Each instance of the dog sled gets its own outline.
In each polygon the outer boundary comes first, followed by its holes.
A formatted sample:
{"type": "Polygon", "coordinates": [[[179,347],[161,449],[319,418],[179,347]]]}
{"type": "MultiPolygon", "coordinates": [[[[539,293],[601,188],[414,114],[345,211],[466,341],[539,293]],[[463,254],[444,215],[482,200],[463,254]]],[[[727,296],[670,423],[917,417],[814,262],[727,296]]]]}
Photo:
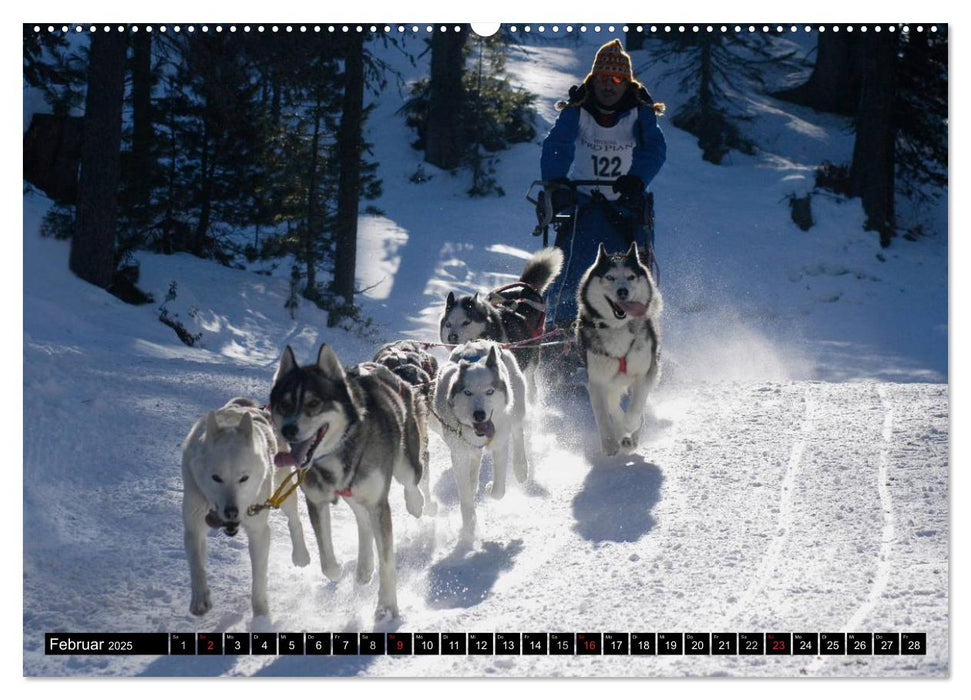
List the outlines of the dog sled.
{"type": "Polygon", "coordinates": [[[656,282],[660,285],[660,271],[654,252],[654,200],[652,191],[646,193],[643,211],[633,211],[617,201],[607,199],[599,190],[611,191],[616,180],[568,180],[548,181],[537,180],[531,184],[525,198],[536,208],[537,224],[532,233],[537,237],[542,236],[544,248],[549,245],[550,228],[555,232],[554,245],[564,252],[563,270],[547,294],[546,322],[548,327],[559,328],[566,327],[576,319],[576,296],[580,280],[584,272],[596,258],[598,245],[602,242],[610,252],[622,252],[636,241],[643,262],[651,271],[656,282]],[[570,205],[558,209],[554,202],[562,191],[570,205]],[[584,192],[579,188],[591,188],[590,192],[584,192]]]}

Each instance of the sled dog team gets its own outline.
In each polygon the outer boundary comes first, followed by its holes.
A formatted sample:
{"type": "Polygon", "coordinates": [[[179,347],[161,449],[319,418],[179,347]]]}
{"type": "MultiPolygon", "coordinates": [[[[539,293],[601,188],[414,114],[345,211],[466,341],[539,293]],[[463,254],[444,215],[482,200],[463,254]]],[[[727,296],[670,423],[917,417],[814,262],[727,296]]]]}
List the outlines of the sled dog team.
{"type": "MultiPolygon", "coordinates": [[[[233,537],[241,526],[247,533],[252,572],[253,616],[268,615],[267,572],[269,545],[268,504],[278,505],[287,517],[294,565],[305,566],[310,562],[294,495],[277,502],[282,482],[299,483],[307,504],[323,574],[334,581],[342,575],[332,545],[330,508],[341,498],[351,507],[358,526],[357,583],[370,582],[377,552],[378,596],[376,618],[397,617],[396,572],[389,493],[393,478],[403,486],[407,511],[415,517],[434,512],[429,483],[428,427],[439,433],[448,447],[460,501],[463,539],[474,538],[476,493],[483,454],[489,450],[495,463],[490,495],[498,499],[504,496],[509,461],[517,481],[526,482],[529,472],[525,427],[527,403],[535,400],[539,348],[528,343],[542,333],[545,320],[544,292],[560,271],[564,258],[558,248],[545,248],[529,259],[519,282],[484,295],[448,296],[440,325],[441,341],[454,349],[442,365],[417,341],[403,341],[383,346],[371,361],[345,368],[328,344],[321,345],[315,363],[301,366],[289,345],[282,354],[266,408],[251,399],[236,398],[197,421],[184,441],[182,459],[184,540],[191,581],[190,613],[201,616],[212,608],[205,568],[206,532],[216,527],[233,537]]],[[[629,452],[638,446],[644,404],[658,377],[660,293],[635,244],[626,253],[608,254],[601,244],[596,261],[584,274],[577,293],[576,341],[587,372],[587,388],[605,455],[629,452]]]]}

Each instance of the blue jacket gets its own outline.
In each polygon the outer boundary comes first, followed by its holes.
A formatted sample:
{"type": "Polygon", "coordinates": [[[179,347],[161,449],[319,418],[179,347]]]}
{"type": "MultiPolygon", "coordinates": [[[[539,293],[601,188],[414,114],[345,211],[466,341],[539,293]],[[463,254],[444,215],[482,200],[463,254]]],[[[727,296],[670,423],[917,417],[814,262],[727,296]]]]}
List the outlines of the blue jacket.
{"type": "MultiPolygon", "coordinates": [[[[546,181],[566,177],[573,162],[582,106],[568,105],[560,113],[556,122],[543,143],[541,161],[541,178],[546,181]]],[[[635,123],[635,144],[632,163],[628,174],[635,175],[643,181],[646,188],[660,170],[666,159],[666,144],[651,104],[640,104],[630,109],[638,109],[638,117],[635,123]]],[[[631,110],[619,112],[619,117],[631,110]]]]}

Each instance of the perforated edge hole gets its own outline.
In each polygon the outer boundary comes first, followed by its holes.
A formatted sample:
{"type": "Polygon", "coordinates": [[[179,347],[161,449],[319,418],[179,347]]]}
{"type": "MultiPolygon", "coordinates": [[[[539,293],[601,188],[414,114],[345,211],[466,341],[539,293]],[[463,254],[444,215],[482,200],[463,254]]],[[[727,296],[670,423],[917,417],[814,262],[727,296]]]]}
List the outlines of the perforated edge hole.
{"type": "MultiPolygon", "coordinates": [[[[734,32],[794,34],[801,30],[806,33],[831,31],[835,33],[872,32],[935,33],[941,31],[938,25],[889,24],[885,25],[848,24],[818,25],[675,25],[642,24],[632,25],[548,25],[513,24],[506,27],[510,33],[538,33],[567,34],[576,32],[613,33],[618,31],[656,34],[661,32],[696,33],[734,32]]],[[[34,33],[59,33],[132,32],[180,32],[224,33],[253,32],[254,26],[246,24],[209,25],[179,24],[109,25],[83,24],[41,25],[32,26],[34,33]]],[[[326,25],[326,32],[386,33],[415,34],[452,31],[460,33],[463,25],[444,24],[408,25],[351,25],[326,25]]],[[[273,24],[269,25],[254,25],[258,33],[306,33],[312,29],[315,34],[325,30],[322,25],[273,24]]]]}

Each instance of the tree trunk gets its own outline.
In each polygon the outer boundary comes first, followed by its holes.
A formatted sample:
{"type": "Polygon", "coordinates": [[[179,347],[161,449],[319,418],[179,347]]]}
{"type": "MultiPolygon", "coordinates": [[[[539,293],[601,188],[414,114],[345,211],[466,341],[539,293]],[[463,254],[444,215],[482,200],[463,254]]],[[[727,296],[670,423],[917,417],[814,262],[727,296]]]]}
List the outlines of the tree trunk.
{"type": "MultiPolygon", "coordinates": [[[[340,173],[339,171],[336,229],[335,272],[332,290],[349,305],[353,305],[355,284],[358,209],[360,197],[361,155],[364,87],[363,34],[351,34],[346,38],[345,69],[345,82],[342,113],[338,132],[337,145],[340,173]]],[[[341,314],[332,313],[328,317],[328,325],[333,326],[339,321],[341,314]]]]}
{"type": "Polygon", "coordinates": [[[320,85],[316,89],[316,95],[314,115],[314,130],[312,140],[308,193],[306,224],[302,241],[306,268],[306,285],[304,291],[304,297],[313,300],[319,299],[316,280],[316,240],[319,233],[319,227],[317,223],[317,191],[320,136],[322,113],[322,97],[320,85]]]}
{"type": "Polygon", "coordinates": [[[866,35],[862,85],[856,122],[856,134],[850,174],[850,185],[853,196],[861,196],[866,217],[866,229],[879,231],[881,245],[887,247],[894,232],[894,181],[895,169],[894,146],[896,136],[893,115],[895,89],[894,70],[897,42],[896,35],[885,32],[879,34],[872,32],[866,35]]]}
{"type": "Polygon", "coordinates": [[[808,106],[820,111],[851,115],[855,113],[858,106],[862,75],[862,64],[864,56],[863,35],[830,32],[818,33],[816,64],[808,81],[801,86],[776,93],[776,97],[798,104],[808,106]]]}
{"type": "MultiPolygon", "coordinates": [[[[209,118],[204,115],[203,120],[199,174],[200,180],[199,190],[200,194],[200,212],[194,235],[193,253],[199,257],[203,257],[208,246],[206,240],[210,223],[212,196],[210,139],[209,118]]],[[[209,109],[208,98],[204,109],[207,113],[209,109]]]]}
{"type": "Polygon", "coordinates": [[[453,169],[461,165],[466,146],[463,124],[464,85],[462,80],[464,72],[464,48],[468,35],[468,26],[462,25],[461,31],[435,32],[431,41],[430,100],[425,132],[425,161],[444,169],[453,169]]]}
{"type": "Polygon", "coordinates": [[[700,66],[698,104],[699,108],[696,126],[699,139],[698,143],[703,152],[703,159],[715,164],[720,164],[728,149],[724,146],[725,138],[723,133],[724,119],[716,113],[714,102],[713,89],[715,79],[712,53],[714,40],[703,34],[700,38],[699,60],[700,66]]]}
{"type": "Polygon", "coordinates": [[[152,91],[152,35],[146,32],[135,33],[133,41],[134,61],[132,76],[132,89],[133,125],[131,169],[132,185],[132,202],[136,215],[140,221],[145,221],[151,194],[153,168],[152,148],[154,136],[153,132],[151,95],[152,91]]]}
{"type": "Polygon", "coordinates": [[[71,270],[81,278],[99,287],[108,288],[111,284],[114,271],[116,200],[120,174],[121,121],[124,97],[125,61],[128,42],[126,36],[117,32],[96,32],[91,39],[88,84],[85,105],[85,117],[75,230],[71,246],[69,264],[71,270]]]}

